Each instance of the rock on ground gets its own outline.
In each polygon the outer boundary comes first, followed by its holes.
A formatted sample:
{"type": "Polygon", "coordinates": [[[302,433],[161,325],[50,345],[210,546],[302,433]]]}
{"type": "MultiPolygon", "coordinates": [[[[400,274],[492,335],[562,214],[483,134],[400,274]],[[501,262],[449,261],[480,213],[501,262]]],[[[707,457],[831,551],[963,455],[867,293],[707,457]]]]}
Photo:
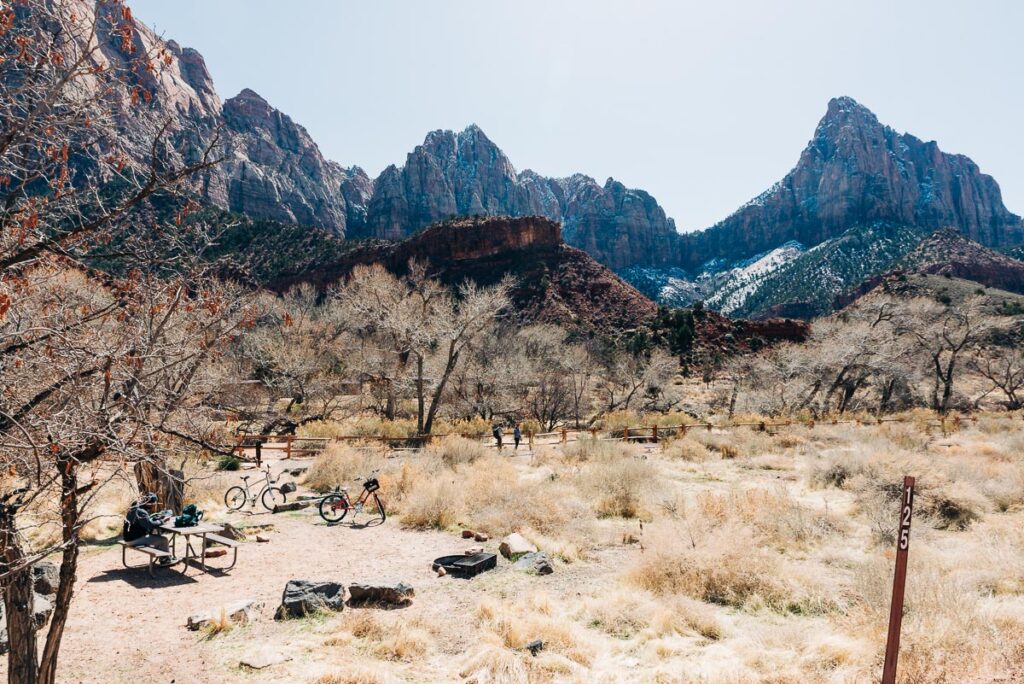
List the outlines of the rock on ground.
{"type": "Polygon", "coordinates": [[[56,563],[48,561],[42,561],[33,565],[32,570],[34,582],[34,589],[36,593],[46,596],[55,594],[59,583],[59,569],[56,563]]]}
{"type": "MultiPolygon", "coordinates": [[[[33,622],[37,631],[43,628],[49,619],[53,611],[53,606],[50,600],[45,596],[35,593],[33,603],[33,622]]],[[[6,654],[9,649],[9,645],[5,614],[4,609],[4,602],[0,599],[0,654],[6,654]]]]}
{"type": "MultiPolygon", "coordinates": [[[[258,613],[264,606],[263,602],[252,599],[244,599],[223,607],[224,616],[233,624],[246,624],[254,619],[258,613]]],[[[188,617],[186,625],[189,630],[196,631],[208,626],[215,619],[220,620],[221,614],[219,609],[215,611],[198,613],[188,617]]]]}
{"type": "Polygon", "coordinates": [[[499,546],[499,551],[504,558],[512,560],[516,560],[522,555],[539,551],[537,548],[518,533],[512,533],[503,539],[499,546]]]}
{"type": "Polygon", "coordinates": [[[533,552],[522,555],[515,563],[513,567],[518,570],[534,573],[540,575],[546,575],[554,573],[554,567],[552,559],[547,553],[541,552],[533,552]]]}
{"type": "Polygon", "coordinates": [[[344,603],[344,588],[341,583],[332,581],[290,580],[285,587],[281,602],[274,619],[283,619],[293,617],[303,617],[319,610],[325,609],[339,611],[343,609],[344,603]]]}
{"type": "Polygon", "coordinates": [[[259,670],[291,660],[291,658],[271,649],[267,645],[253,650],[242,657],[238,665],[244,667],[259,670]]]}
{"type": "Polygon", "coordinates": [[[399,582],[395,584],[374,584],[354,583],[349,586],[350,604],[373,604],[399,606],[397,605],[406,605],[411,602],[414,595],[414,587],[404,582],[399,582]]]}

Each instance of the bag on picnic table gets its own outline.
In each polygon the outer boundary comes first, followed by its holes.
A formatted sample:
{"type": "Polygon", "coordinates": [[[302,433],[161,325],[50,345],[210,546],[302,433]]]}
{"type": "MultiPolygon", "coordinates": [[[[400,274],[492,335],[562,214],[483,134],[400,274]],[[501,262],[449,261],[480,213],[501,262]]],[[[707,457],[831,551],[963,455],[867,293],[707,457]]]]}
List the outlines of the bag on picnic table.
{"type": "Polygon", "coordinates": [[[201,520],[203,516],[203,512],[197,508],[196,504],[190,504],[183,509],[182,514],[175,518],[175,527],[179,528],[196,526],[201,520]]]}

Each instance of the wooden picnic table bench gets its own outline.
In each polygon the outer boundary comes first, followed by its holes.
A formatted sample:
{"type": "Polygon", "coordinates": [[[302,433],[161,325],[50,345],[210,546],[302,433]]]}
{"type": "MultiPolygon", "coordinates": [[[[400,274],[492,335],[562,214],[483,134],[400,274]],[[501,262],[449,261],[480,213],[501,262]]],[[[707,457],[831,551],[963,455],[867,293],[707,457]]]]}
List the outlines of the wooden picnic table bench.
{"type": "Polygon", "coordinates": [[[141,539],[136,541],[131,541],[117,540],[122,548],[122,562],[125,568],[140,569],[143,567],[147,567],[150,577],[154,576],[153,569],[155,560],[159,559],[172,557],[172,554],[168,551],[144,544],[141,539]],[[146,566],[140,565],[130,565],[127,561],[127,550],[130,549],[148,555],[148,562],[146,566]]]}
{"type": "Polygon", "coordinates": [[[185,537],[185,554],[183,558],[183,574],[187,573],[188,561],[198,559],[202,570],[206,572],[205,551],[209,541],[232,548],[234,553],[231,565],[220,569],[225,570],[232,569],[237,561],[237,542],[219,534],[225,529],[221,526],[201,522],[196,525],[188,527],[176,527],[173,522],[161,525],[159,529],[172,535],[172,551],[176,549],[176,542],[179,535],[185,537]],[[193,549],[191,539],[194,535],[200,537],[201,541],[198,553],[193,549]]]}

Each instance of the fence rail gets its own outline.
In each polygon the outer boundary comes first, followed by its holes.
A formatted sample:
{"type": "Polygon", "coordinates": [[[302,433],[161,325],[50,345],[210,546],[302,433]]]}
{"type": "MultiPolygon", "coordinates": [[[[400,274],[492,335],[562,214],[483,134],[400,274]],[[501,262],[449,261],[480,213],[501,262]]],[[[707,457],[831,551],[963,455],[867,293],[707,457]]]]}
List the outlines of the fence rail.
{"type": "MultiPolygon", "coordinates": [[[[748,428],[774,435],[787,428],[798,427],[813,429],[817,426],[848,425],[868,426],[889,423],[920,423],[941,428],[944,434],[960,428],[964,421],[977,422],[977,416],[943,418],[929,418],[896,416],[892,417],[842,419],[836,418],[802,421],[733,421],[716,423],[708,421],[688,423],[626,426],[610,430],[601,430],[597,428],[567,428],[546,432],[526,432],[525,436],[528,449],[533,450],[540,440],[548,440],[541,445],[565,444],[583,439],[611,441],[658,443],[666,439],[684,436],[690,431],[699,430],[708,431],[748,428]]],[[[255,461],[260,464],[263,450],[284,451],[286,460],[296,456],[306,456],[319,452],[334,442],[379,442],[393,449],[419,449],[436,439],[453,436],[477,440],[485,437],[487,447],[497,448],[496,439],[476,433],[464,433],[450,432],[425,435],[401,436],[371,435],[340,435],[332,437],[307,437],[292,435],[274,435],[241,433],[237,435],[233,452],[245,459],[245,450],[255,448],[255,461]]]]}

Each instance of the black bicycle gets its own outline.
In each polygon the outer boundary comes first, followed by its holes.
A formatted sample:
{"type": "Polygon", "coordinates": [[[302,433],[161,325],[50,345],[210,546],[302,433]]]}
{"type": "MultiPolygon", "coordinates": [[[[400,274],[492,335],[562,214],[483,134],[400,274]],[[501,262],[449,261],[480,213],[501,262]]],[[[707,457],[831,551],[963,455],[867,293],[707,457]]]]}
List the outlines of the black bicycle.
{"type": "Polygon", "coordinates": [[[354,503],[349,496],[347,488],[339,486],[336,491],[325,496],[321,501],[319,507],[319,515],[330,524],[341,522],[351,510],[354,516],[359,513],[365,512],[378,519],[381,524],[386,520],[386,510],[378,494],[380,487],[379,481],[375,476],[380,470],[375,470],[366,478],[356,478],[356,482],[362,482],[362,490],[358,499],[354,503]]]}

